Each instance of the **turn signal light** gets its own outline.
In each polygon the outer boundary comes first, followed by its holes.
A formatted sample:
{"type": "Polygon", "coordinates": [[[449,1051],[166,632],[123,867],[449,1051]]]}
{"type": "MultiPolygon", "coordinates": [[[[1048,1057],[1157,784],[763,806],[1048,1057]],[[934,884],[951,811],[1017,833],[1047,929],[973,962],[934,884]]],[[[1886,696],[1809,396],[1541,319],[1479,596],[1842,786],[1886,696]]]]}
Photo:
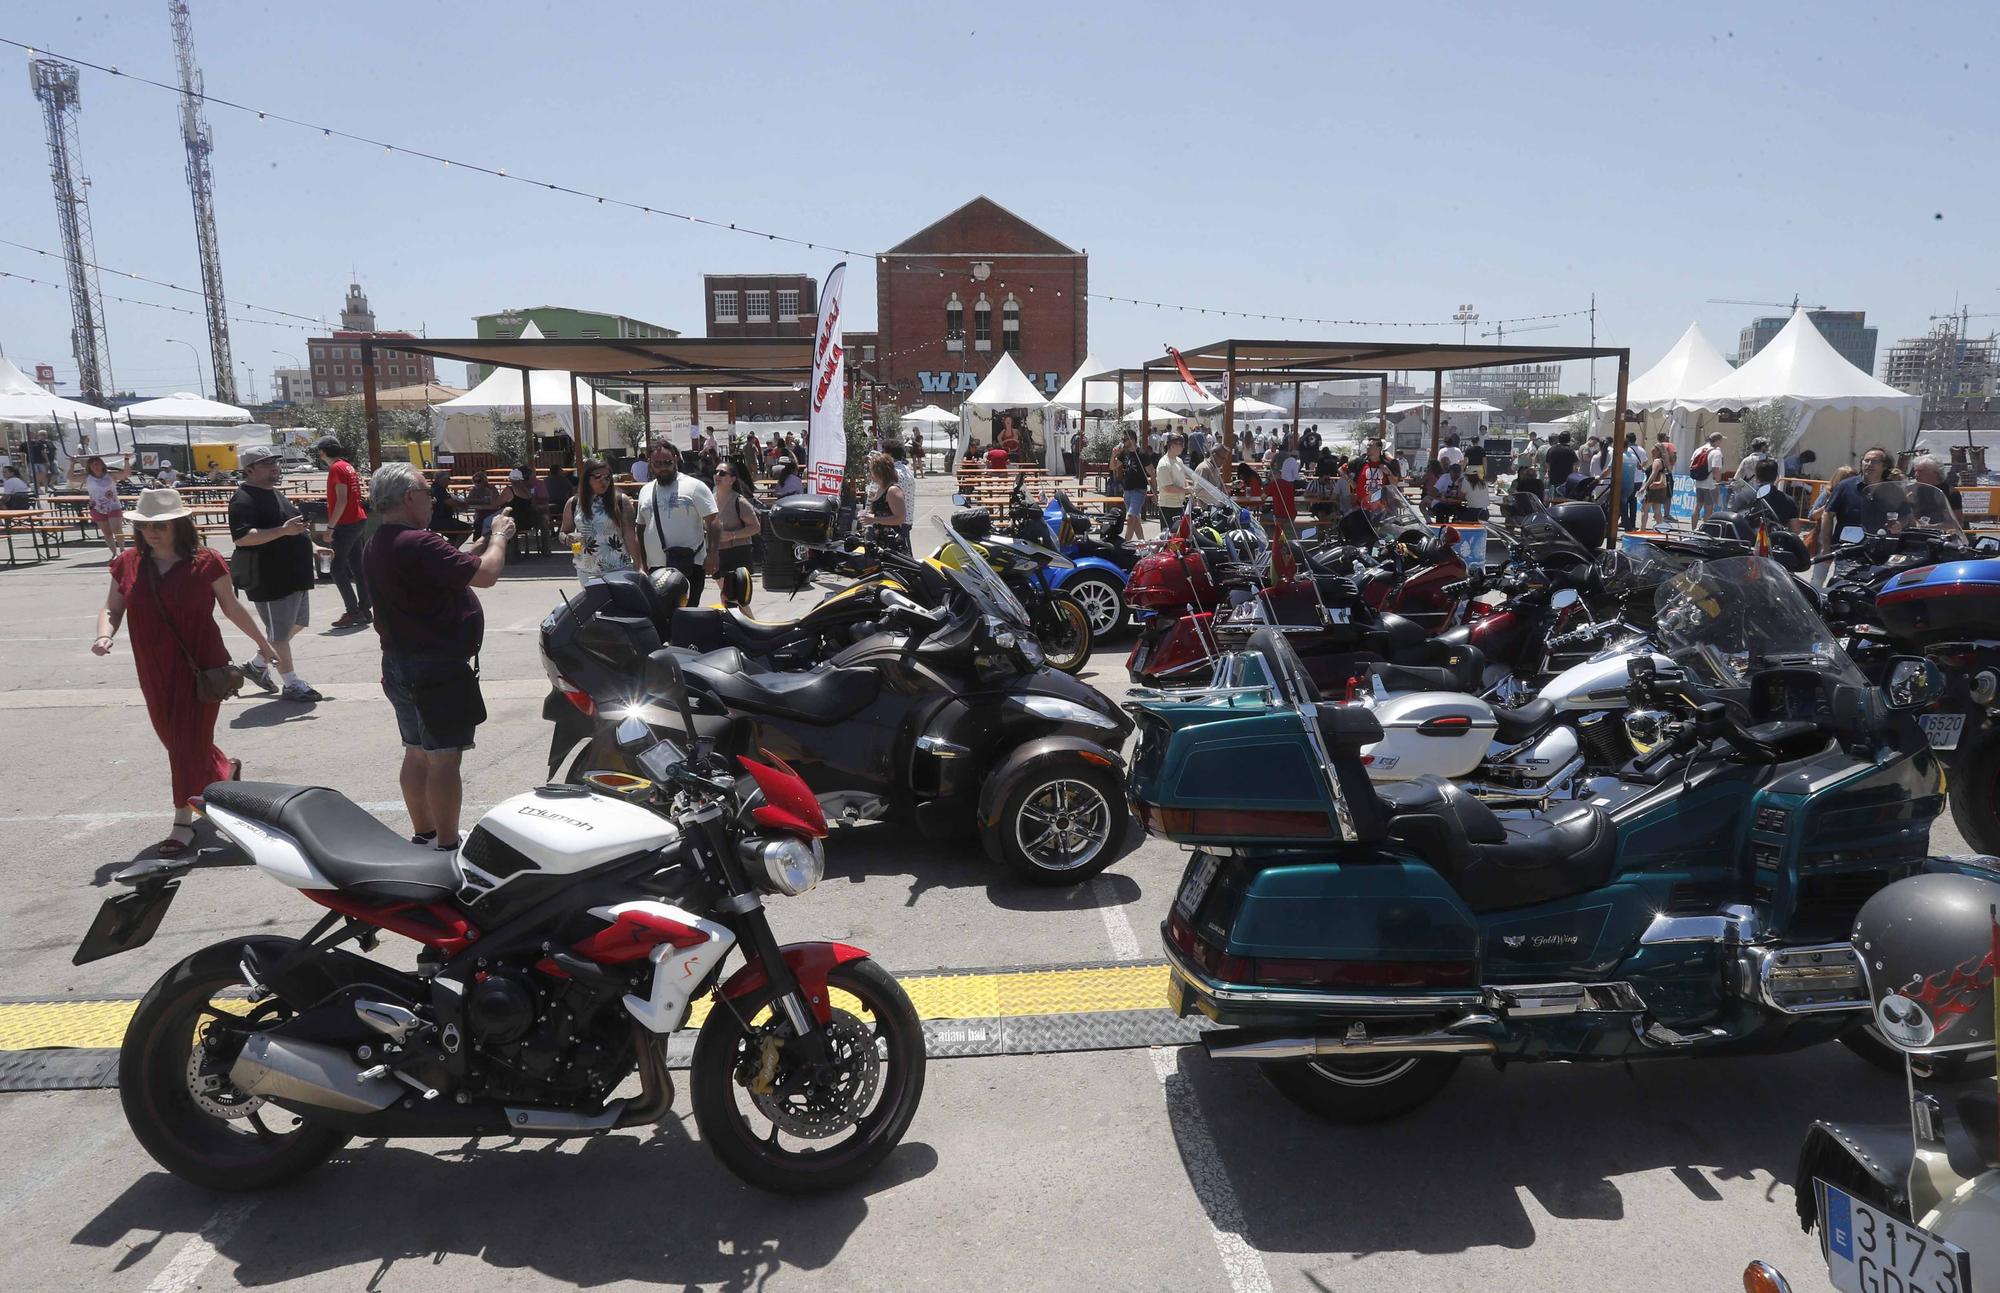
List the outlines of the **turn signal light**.
{"type": "Polygon", "coordinates": [[[1769,1264],[1761,1260],[1754,1260],[1746,1267],[1743,1274],[1743,1286],[1746,1293],[1790,1293],[1790,1286],[1781,1274],[1769,1264]]]}

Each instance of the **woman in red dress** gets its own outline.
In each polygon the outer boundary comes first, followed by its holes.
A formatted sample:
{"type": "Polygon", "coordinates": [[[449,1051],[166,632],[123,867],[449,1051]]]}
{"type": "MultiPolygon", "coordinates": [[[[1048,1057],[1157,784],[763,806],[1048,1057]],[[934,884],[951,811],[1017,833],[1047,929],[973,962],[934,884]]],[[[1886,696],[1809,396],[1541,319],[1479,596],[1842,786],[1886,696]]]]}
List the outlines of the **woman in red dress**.
{"type": "Polygon", "coordinates": [[[213,742],[220,704],[199,699],[194,670],[224,666],[232,660],[213,614],[217,606],[270,659],[276,655],[255,618],[236,597],[224,558],[199,544],[191,514],[174,488],[144,490],[133,516],[139,542],[111,561],[111,587],[99,616],[93,653],[109,655],[120,622],[129,616],[134,662],[153,728],[167,751],[171,771],[174,826],[156,850],[160,857],[180,857],[193,845],[195,813],[188,803],[214,781],[240,778],[241,761],[229,759],[213,742]]]}

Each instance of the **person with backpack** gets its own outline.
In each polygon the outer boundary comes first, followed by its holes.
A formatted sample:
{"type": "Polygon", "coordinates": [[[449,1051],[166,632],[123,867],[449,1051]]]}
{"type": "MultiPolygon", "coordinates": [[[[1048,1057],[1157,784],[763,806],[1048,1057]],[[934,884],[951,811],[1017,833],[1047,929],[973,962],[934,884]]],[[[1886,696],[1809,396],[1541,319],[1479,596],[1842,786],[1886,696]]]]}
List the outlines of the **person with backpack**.
{"type": "Polygon", "coordinates": [[[1718,431],[1710,434],[1706,443],[1695,455],[1691,462],[1689,475],[1696,485],[1696,497],[1692,523],[1698,525],[1708,515],[1719,510],[1721,481],[1727,470],[1726,456],[1722,448],[1723,434],[1718,431]]]}

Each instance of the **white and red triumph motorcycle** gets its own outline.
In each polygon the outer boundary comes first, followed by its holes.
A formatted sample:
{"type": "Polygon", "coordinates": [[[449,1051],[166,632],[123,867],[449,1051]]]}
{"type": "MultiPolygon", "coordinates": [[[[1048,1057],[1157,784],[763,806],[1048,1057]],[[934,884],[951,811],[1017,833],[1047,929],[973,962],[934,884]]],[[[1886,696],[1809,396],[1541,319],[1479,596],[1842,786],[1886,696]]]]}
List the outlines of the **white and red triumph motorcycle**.
{"type": "MultiPolygon", "coordinates": [[[[647,776],[609,772],[511,797],[483,816],[455,855],[412,844],[335,791],[316,787],[226,781],[207,788],[206,816],[260,868],[328,911],[303,939],[249,934],[206,947],[171,968],[141,1000],[120,1050],[120,1098],[135,1136],[163,1167],[209,1189],[259,1189],[312,1169],[352,1137],[580,1136],[659,1121],[671,1112],[667,1038],[690,1025],[701,998],[713,994],[694,1044],[689,1082],[700,1137],[729,1169],[759,1188],[799,1194],[847,1184],[879,1165],[907,1131],[924,1089],[926,1040],[910,998],[863,950],[836,941],[777,945],[763,905],[766,895],[803,895],[822,877],[825,821],[813,794],[783,762],[739,760],[744,776],[700,749],[685,755],[637,715],[683,698],[677,662],[663,651],[648,665],[644,700],[618,731],[623,751],[647,776]],[[415,971],[401,971],[340,946],[372,952],[383,929],[421,943],[415,971]],[[724,961],[737,949],[747,962],[724,979],[724,961]],[[636,1071],[637,1096],[613,1094],[636,1071]]],[[[151,939],[187,870],[239,859],[205,854],[132,866],[117,878],[132,890],[107,900],[74,957],[79,964],[136,948],[151,939]]]]}

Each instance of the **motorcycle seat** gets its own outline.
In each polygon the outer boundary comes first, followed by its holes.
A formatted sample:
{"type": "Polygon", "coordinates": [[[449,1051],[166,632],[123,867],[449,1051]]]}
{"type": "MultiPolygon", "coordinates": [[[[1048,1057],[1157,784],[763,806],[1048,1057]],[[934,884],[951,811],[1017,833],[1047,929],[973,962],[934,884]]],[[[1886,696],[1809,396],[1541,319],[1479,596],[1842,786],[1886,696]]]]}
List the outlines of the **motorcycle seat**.
{"type": "Polygon", "coordinates": [[[1534,905],[1594,889],[1607,883],[1617,864],[1616,832],[1608,813],[1597,805],[1579,804],[1538,817],[1501,820],[1471,793],[1442,778],[1424,777],[1378,787],[1376,792],[1389,814],[1388,835],[1413,847],[1442,874],[1474,913],[1534,905]]]}
{"type": "Polygon", "coordinates": [[[684,662],[684,675],[704,687],[729,708],[828,725],[845,720],[875,699],[880,687],[880,675],[873,669],[820,666],[804,671],[755,669],[735,647],[726,647],[684,662]]]}
{"type": "Polygon", "coordinates": [[[1468,689],[1461,677],[1461,671],[1452,668],[1394,664],[1383,662],[1376,662],[1369,665],[1370,676],[1381,680],[1384,687],[1391,692],[1412,691],[1458,692],[1468,689]]]}
{"type": "Polygon", "coordinates": [[[282,831],[296,840],[303,856],[340,890],[370,897],[432,902],[453,893],[459,885],[451,855],[427,845],[415,845],[338,792],[324,787],[255,782],[218,782],[203,791],[206,804],[282,831]]]}
{"type": "Polygon", "coordinates": [[[684,608],[673,615],[671,644],[711,651],[727,646],[752,656],[768,655],[796,641],[800,631],[797,622],[765,623],[752,619],[735,608],[684,608]]]}
{"type": "Polygon", "coordinates": [[[1553,726],[1557,711],[1553,700],[1539,698],[1518,707],[1494,706],[1493,711],[1496,722],[1496,739],[1504,744],[1519,744],[1537,738],[1553,726]]]}

